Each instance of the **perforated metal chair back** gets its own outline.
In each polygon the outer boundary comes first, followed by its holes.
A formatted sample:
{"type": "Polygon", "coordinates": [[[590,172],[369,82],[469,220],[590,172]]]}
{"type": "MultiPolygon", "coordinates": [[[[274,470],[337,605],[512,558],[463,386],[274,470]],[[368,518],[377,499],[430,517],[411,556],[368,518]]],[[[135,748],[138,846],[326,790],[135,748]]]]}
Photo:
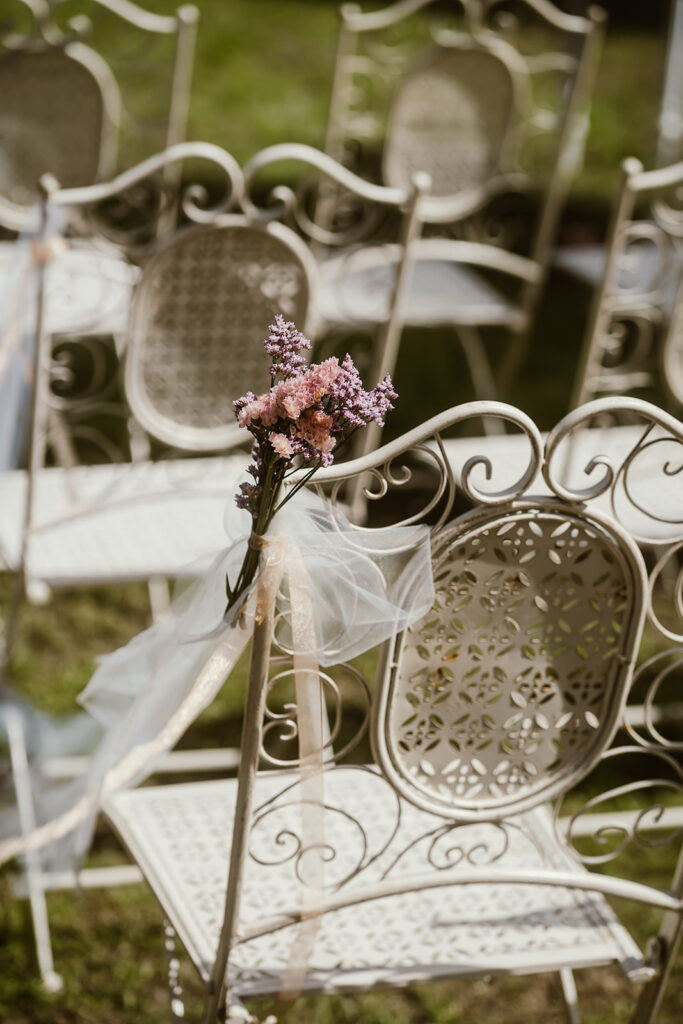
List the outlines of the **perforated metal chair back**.
{"type": "Polygon", "coordinates": [[[183,230],[158,249],[145,267],[135,296],[129,332],[125,376],[127,399],[136,418],[149,433],[166,443],[193,451],[218,450],[244,440],[235,420],[232,401],[254,387],[264,390],[271,384],[262,341],[277,312],[306,330],[314,270],[308,249],[292,231],[280,224],[256,224],[236,215],[215,226],[201,226],[183,230]]]}
{"type": "Polygon", "coordinates": [[[505,164],[519,124],[516,81],[512,70],[502,57],[483,46],[463,45],[446,49],[435,47],[419,57],[400,82],[395,91],[389,116],[387,137],[383,153],[383,177],[389,186],[408,187],[417,171],[426,171],[431,177],[430,193],[438,196],[455,194],[467,188],[485,185],[505,164]]]}
{"type": "Polygon", "coordinates": [[[49,172],[65,187],[88,185],[114,171],[120,103],[117,85],[106,63],[90,48],[75,43],[64,47],[3,52],[0,56],[0,94],[2,98],[0,113],[0,216],[13,227],[21,227],[38,195],[37,185],[42,174],[49,172]]]}
{"type": "Polygon", "coordinates": [[[631,540],[614,525],[550,501],[509,511],[481,511],[438,533],[433,542],[433,557],[436,598],[432,611],[397,640],[381,701],[377,745],[383,768],[402,794],[430,811],[462,820],[484,820],[524,811],[557,795],[588,772],[613,737],[630,679],[629,663],[636,657],[642,623],[644,583],[639,556],[631,540]]]}

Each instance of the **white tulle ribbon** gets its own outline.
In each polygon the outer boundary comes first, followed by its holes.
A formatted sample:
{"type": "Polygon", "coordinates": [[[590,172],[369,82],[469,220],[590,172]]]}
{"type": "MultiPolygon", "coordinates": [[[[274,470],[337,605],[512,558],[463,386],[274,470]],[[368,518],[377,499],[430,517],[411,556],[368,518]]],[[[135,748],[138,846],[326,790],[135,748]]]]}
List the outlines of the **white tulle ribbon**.
{"type": "Polygon", "coordinates": [[[262,554],[259,576],[246,598],[224,619],[226,572],[234,581],[246,550],[250,521],[246,515],[230,507],[226,527],[234,542],[216,557],[205,575],[174,603],[170,617],[140,634],[125,647],[104,658],[79,699],[89,714],[103,726],[103,736],[91,759],[87,773],[69,784],[43,793],[36,812],[44,823],[27,836],[13,836],[0,842],[0,863],[29,850],[49,847],[49,862],[60,866],[77,864],[88,849],[100,801],[113,791],[140,781],[152,772],[160,757],[175,745],[187,728],[213,699],[245,649],[263,609],[258,608],[264,573],[282,571],[282,546],[272,538],[285,538],[285,564],[288,549],[299,551],[311,592],[318,662],[326,666],[348,660],[373,647],[424,615],[434,601],[428,529],[422,526],[364,530],[351,526],[342,514],[309,492],[301,492],[279,513],[267,534],[271,541],[262,554]]]}

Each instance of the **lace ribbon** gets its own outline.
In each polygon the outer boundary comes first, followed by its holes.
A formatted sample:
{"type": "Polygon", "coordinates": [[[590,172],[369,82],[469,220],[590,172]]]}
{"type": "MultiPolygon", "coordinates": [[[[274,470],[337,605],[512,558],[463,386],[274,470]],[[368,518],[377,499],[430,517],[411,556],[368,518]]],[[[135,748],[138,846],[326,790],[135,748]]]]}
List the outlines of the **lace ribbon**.
{"type": "MultiPolygon", "coordinates": [[[[104,658],[79,700],[104,731],[91,760],[87,774],[67,785],[41,790],[36,811],[43,824],[27,836],[12,835],[0,843],[0,863],[30,850],[45,848],[51,865],[72,866],[80,862],[88,847],[101,800],[115,790],[142,780],[152,772],[160,756],[173,747],[191,723],[212,700],[246,648],[256,623],[264,617],[263,594],[276,594],[279,584],[264,586],[263,572],[276,572],[277,559],[266,558],[256,585],[223,621],[226,572],[235,579],[248,542],[249,530],[241,529],[245,514],[229,508],[227,530],[237,539],[214,560],[207,573],[173,604],[171,616],[134,638],[127,646],[104,658]]],[[[351,526],[341,514],[310,493],[300,492],[283,510],[270,534],[286,536],[288,550],[299,552],[289,560],[297,598],[292,604],[294,630],[297,635],[297,696],[308,724],[304,727],[300,761],[312,788],[320,773],[323,744],[316,653],[320,664],[329,665],[349,659],[381,642],[424,615],[434,601],[427,527],[404,527],[365,531],[351,526]],[[306,682],[316,677],[315,697],[306,682]]],[[[8,818],[0,821],[0,834],[9,835],[8,818]]]]}

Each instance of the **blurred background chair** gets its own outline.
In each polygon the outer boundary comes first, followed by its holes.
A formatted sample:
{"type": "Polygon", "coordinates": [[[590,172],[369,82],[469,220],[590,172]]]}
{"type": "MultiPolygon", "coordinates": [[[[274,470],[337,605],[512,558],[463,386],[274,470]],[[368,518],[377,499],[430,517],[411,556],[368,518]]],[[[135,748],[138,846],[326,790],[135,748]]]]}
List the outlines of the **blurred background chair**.
{"type": "MultiPolygon", "coordinates": [[[[311,824],[310,772],[301,771],[299,731],[273,728],[281,720],[299,721],[290,690],[281,686],[292,670],[271,650],[273,615],[256,628],[239,780],[133,789],[109,796],[105,810],[140,866],[206,987],[206,1022],[225,1012],[230,1023],[244,1020],[243,1000],[293,999],[299,993],[341,991],[520,973],[557,973],[567,1020],[580,1022],[574,970],[612,964],[636,986],[633,1022],[655,1021],[683,927],[681,872],[654,883],[648,873],[657,858],[655,847],[672,846],[680,859],[683,785],[682,744],[665,742],[650,721],[640,733],[630,725],[626,708],[639,682],[656,698],[665,673],[681,682],[681,620],[656,599],[657,571],[649,579],[638,548],[619,515],[603,516],[584,507],[581,490],[569,491],[555,477],[557,447],[578,424],[574,415],[556,426],[543,454],[540,434],[523,413],[498,405],[487,412],[506,417],[525,434],[528,458],[513,486],[502,494],[474,489],[469,468],[463,484],[475,508],[451,520],[456,483],[439,443],[440,433],[463,419],[488,414],[474,403],[442,414],[362,460],[320,472],[316,487],[322,491],[374,469],[378,502],[403,523],[431,519],[435,604],[422,620],[383,645],[374,695],[367,693],[364,716],[352,716],[350,750],[370,725],[375,763],[319,765],[316,823],[311,824]],[[410,480],[411,452],[422,462],[426,446],[434,454],[432,483],[416,513],[408,515],[397,491],[410,480]],[[524,500],[520,497],[542,466],[550,497],[524,500]],[[642,664],[636,669],[646,619],[649,639],[642,664]],[[635,908],[618,916],[610,901],[635,908]],[[575,791],[588,778],[590,797],[575,791]]],[[[683,453],[683,424],[653,406],[636,402],[641,419],[663,429],[668,445],[683,453]]],[[[663,493],[648,479],[649,505],[638,514],[678,518],[662,475],[663,493]]],[[[338,695],[347,665],[321,671],[315,691],[338,695]]],[[[177,965],[170,975],[174,1012],[183,1017],[177,965]]],[[[663,559],[676,561],[683,539],[680,526],[663,559]]]]}
{"type": "MultiPolygon", "coordinates": [[[[3,568],[14,574],[15,586],[4,638],[3,669],[10,680],[12,652],[25,597],[44,601],[52,588],[148,580],[154,618],[162,618],[168,607],[168,579],[198,577],[227,542],[224,521],[226,505],[232,504],[249,459],[240,448],[251,438],[236,425],[232,401],[255,387],[266,390],[271,384],[263,342],[278,312],[291,319],[305,332],[316,330],[312,317],[318,265],[302,237],[277,219],[282,207],[257,208],[244,201],[251,213],[225,213],[225,207],[242,197],[242,174],[228,153],[208,144],[185,142],[106,183],[81,189],[46,191],[45,222],[51,209],[98,203],[134,185],[172,160],[204,159],[222,171],[227,184],[223,203],[211,211],[198,204],[198,192],[189,185],[182,198],[184,214],[194,222],[155,242],[140,269],[122,348],[125,360],[123,383],[124,405],[111,409],[91,406],[83,423],[70,424],[71,434],[54,436],[51,345],[39,317],[29,468],[0,474],[0,552],[3,568]],[[106,463],[84,464],[69,453],[83,442],[109,456],[106,463]],[[55,442],[62,450],[61,465],[48,465],[55,442]]],[[[285,147],[287,153],[370,199],[394,208],[411,205],[408,191],[371,187],[315,149],[285,147]]],[[[41,966],[49,984],[53,972],[47,920],[40,894],[53,887],[70,887],[76,878],[42,871],[38,855],[27,866],[41,966]]],[[[21,722],[10,699],[7,725],[16,792],[26,830],[35,818],[32,795],[39,780],[29,776],[21,722]]],[[[172,752],[160,765],[160,771],[223,771],[236,765],[234,749],[172,752]]],[[[65,755],[39,764],[43,778],[87,771],[87,757],[65,755]]],[[[130,871],[104,873],[104,886],[130,881],[130,871]]],[[[44,268],[38,265],[38,313],[44,268]]],[[[88,876],[94,886],[99,874],[88,876]]]]}
{"type": "Polygon", "coordinates": [[[604,269],[596,291],[572,398],[573,407],[605,394],[627,393],[649,398],[679,414],[683,404],[683,293],[681,286],[683,271],[683,208],[679,197],[683,182],[683,162],[648,171],[634,158],[623,163],[620,188],[605,249],[604,269]]]}
{"type": "MultiPolygon", "coordinates": [[[[111,178],[117,169],[143,158],[157,149],[185,141],[198,11],[192,4],[180,7],[174,16],[160,16],[131,3],[114,0],[83,0],[79,5],[69,4],[67,24],[59,23],[63,0],[11,0],[16,22],[0,39],[0,125],[0,223],[19,232],[37,224],[32,206],[39,200],[38,182],[43,174],[51,173],[65,189],[111,178]],[[165,83],[150,91],[161,97],[162,107],[157,124],[149,115],[146,120],[127,109],[121,97],[129,92],[126,81],[138,60],[138,75],[147,75],[148,90],[158,74],[159,54],[153,44],[168,40],[162,65],[165,83]],[[98,43],[117,62],[120,79],[98,48],[98,43]],[[134,160],[130,160],[130,137],[139,139],[133,146],[134,160]],[[92,45],[81,40],[91,36],[92,45]],[[105,19],[100,28],[96,19],[105,19]]],[[[176,168],[165,170],[166,181],[177,183],[176,168]]],[[[153,100],[146,94],[143,100],[152,106],[153,100]]]]}
{"type": "MultiPolygon", "coordinates": [[[[341,7],[342,21],[325,150],[370,179],[403,188],[417,170],[430,175],[429,199],[421,205],[424,234],[413,245],[415,266],[404,305],[405,326],[453,328],[464,350],[477,397],[494,397],[496,384],[509,389],[524,358],[526,334],[545,279],[558,219],[571,175],[581,160],[590,96],[599,52],[603,11],[591,7],[586,17],[569,15],[549,3],[470,3],[445,6],[402,1],[368,13],[349,3],[341,7]],[[502,330],[506,340],[487,349],[481,333],[502,330]]],[[[360,271],[348,271],[333,262],[323,269],[325,284],[321,294],[321,314],[331,329],[352,321],[361,330],[371,329],[383,317],[388,272],[385,258],[377,251],[375,261],[365,253],[360,271]]],[[[359,240],[353,212],[332,189],[319,195],[315,216],[325,243],[324,229],[351,223],[348,241],[359,240]]],[[[375,373],[393,370],[397,349],[377,347],[375,373]]]]}
{"type": "MultiPolygon", "coordinates": [[[[229,192],[222,206],[210,212],[199,206],[191,186],[185,193],[184,212],[197,222],[154,244],[142,265],[121,350],[125,353],[124,406],[89,409],[90,421],[74,424],[67,438],[52,431],[51,353],[39,326],[41,344],[28,472],[5,473],[2,478],[5,499],[0,517],[0,545],[6,566],[26,575],[26,585],[60,586],[85,582],[171,576],[186,562],[221,546],[222,502],[235,492],[235,478],[220,460],[214,460],[215,476],[203,459],[195,471],[193,460],[175,458],[176,454],[213,455],[247,443],[235,420],[232,402],[250,389],[270,386],[263,341],[278,311],[315,336],[317,265],[302,235],[285,223],[291,212],[289,202],[259,206],[242,194],[241,172],[228,153],[208,144],[185,143],[108,183],[88,189],[55,191],[47,198],[47,208],[86,205],[114,194],[167,162],[201,156],[224,172],[229,192]],[[188,509],[183,529],[170,510],[194,490],[194,485],[213,494],[211,525],[207,516],[188,509]],[[96,450],[99,442],[110,465],[79,465],[78,452],[69,455],[82,439],[96,450]],[[118,420],[122,451],[116,452],[117,429],[110,423],[98,424],[97,417],[109,413],[118,420]],[[223,206],[242,197],[246,214],[224,214],[223,206]],[[50,466],[57,444],[66,450],[66,466],[50,466]],[[162,499],[149,509],[149,534],[144,527],[146,495],[162,499]],[[181,550],[181,535],[189,546],[181,550]]],[[[394,211],[405,207],[402,218],[412,223],[415,205],[408,190],[371,186],[311,147],[285,145],[265,150],[250,163],[249,182],[259,170],[289,159],[298,161],[363,198],[394,211]]]]}
{"type": "MultiPolygon", "coordinates": [[[[171,230],[176,221],[179,165],[172,163],[117,197],[107,212],[107,237],[101,235],[102,221],[85,215],[85,208],[54,209],[47,243],[39,254],[33,242],[40,227],[38,207],[40,177],[47,172],[65,188],[85,186],[111,178],[115,171],[157,150],[185,140],[198,12],[194,6],[180,7],[174,16],[159,16],[133,4],[92,0],[66,5],[67,20],[61,0],[10,0],[0,41],[0,226],[20,233],[19,241],[0,240],[0,293],[4,298],[4,330],[10,333],[17,330],[18,306],[35,303],[30,291],[31,266],[37,258],[48,262],[42,315],[61,375],[61,410],[52,409],[55,431],[64,412],[112,397],[116,360],[111,337],[124,337],[132,290],[139,270],[119,245],[142,241],[171,230]],[[77,363],[82,384],[86,365],[90,367],[89,382],[78,394],[71,389],[73,362],[77,363]],[[140,109],[139,74],[146,75],[143,99],[148,109],[140,109]],[[138,92],[138,100],[130,110],[130,101],[138,92]],[[59,243],[52,246],[51,235],[59,236],[59,243]]],[[[16,410],[29,406],[27,374],[16,364],[3,379],[4,399],[16,410]]],[[[20,465],[20,446],[7,447],[7,432],[0,453],[0,470],[20,465]]]]}

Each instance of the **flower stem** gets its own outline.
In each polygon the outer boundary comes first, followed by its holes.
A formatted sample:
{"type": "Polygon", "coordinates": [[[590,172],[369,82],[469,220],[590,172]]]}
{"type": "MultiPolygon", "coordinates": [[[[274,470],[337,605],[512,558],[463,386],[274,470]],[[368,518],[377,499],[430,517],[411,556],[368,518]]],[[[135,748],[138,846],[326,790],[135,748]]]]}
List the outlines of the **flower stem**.
{"type": "MultiPolygon", "coordinates": [[[[262,479],[258,480],[262,487],[263,501],[259,503],[258,516],[252,518],[252,533],[261,538],[266,532],[278,507],[276,504],[282,481],[282,475],[277,464],[283,461],[275,456],[266,460],[263,466],[262,479]]],[[[251,584],[257,572],[260,558],[260,550],[249,543],[240,569],[235,587],[231,588],[226,577],[226,590],[228,601],[225,611],[226,614],[239,600],[251,584]]]]}

